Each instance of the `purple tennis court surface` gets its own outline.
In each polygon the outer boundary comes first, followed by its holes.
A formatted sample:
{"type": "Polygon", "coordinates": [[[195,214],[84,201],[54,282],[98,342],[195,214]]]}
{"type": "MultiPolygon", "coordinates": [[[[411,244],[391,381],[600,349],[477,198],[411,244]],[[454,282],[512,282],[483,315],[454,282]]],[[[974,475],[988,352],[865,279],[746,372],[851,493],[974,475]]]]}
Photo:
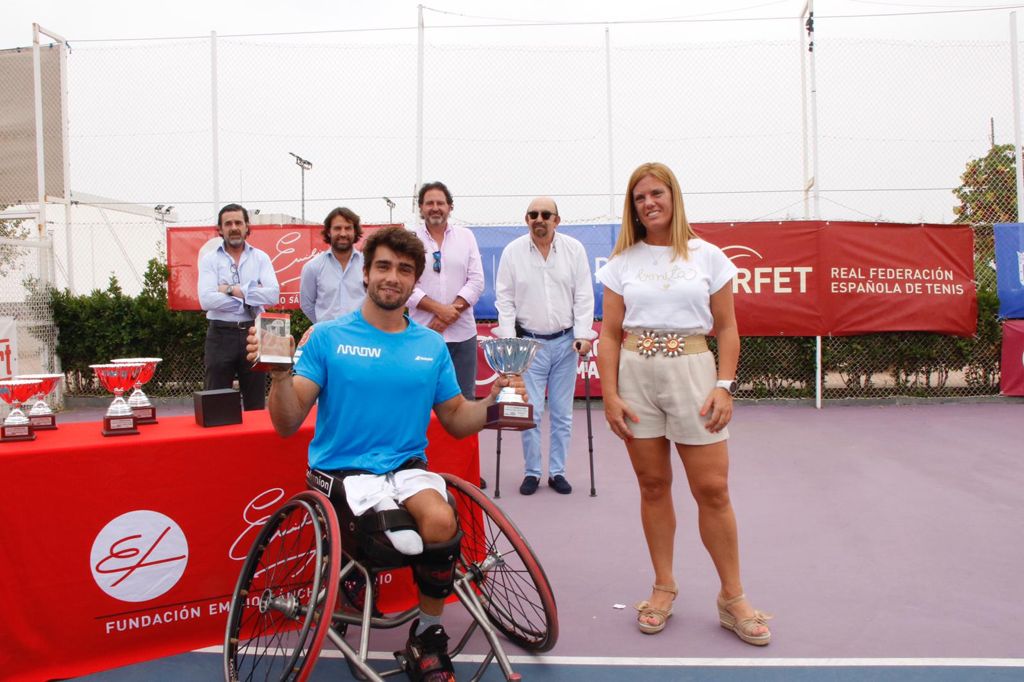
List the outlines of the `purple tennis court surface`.
{"type": "MultiPolygon", "coordinates": [[[[717,577],[696,533],[695,509],[677,458],[675,489],[678,520],[676,574],[681,590],[666,631],[649,637],[636,630],[633,603],[647,596],[652,577],[639,523],[637,487],[623,446],[606,428],[599,402],[593,412],[597,497],[590,497],[586,417],[581,405],[576,411],[568,475],[576,490],[565,497],[544,486],[532,498],[518,495],[523,463],[519,435],[503,435],[499,503],[534,548],[552,583],[559,608],[560,638],[556,648],[538,660],[508,645],[518,671],[529,679],[717,679],[740,680],[866,679],[995,680],[1024,679],[1020,610],[1024,600],[1024,402],[994,401],[981,403],[829,406],[819,411],[805,405],[739,404],[731,430],[731,491],[738,518],[745,589],[756,607],[775,614],[771,646],[752,648],[718,626],[715,604],[717,577]]],[[[194,653],[98,674],[89,679],[213,679],[219,676],[220,658],[216,653],[194,653]]],[[[350,679],[347,669],[328,645],[313,679],[350,679]]],[[[495,433],[481,435],[482,470],[493,496],[495,484],[495,433]]],[[[375,632],[371,648],[385,654],[402,646],[405,631],[375,632]]],[[[467,617],[457,606],[445,615],[452,629],[467,617]]],[[[484,652],[479,634],[468,648],[472,655],[484,652]]],[[[501,679],[495,665],[484,679],[501,679]]]]}

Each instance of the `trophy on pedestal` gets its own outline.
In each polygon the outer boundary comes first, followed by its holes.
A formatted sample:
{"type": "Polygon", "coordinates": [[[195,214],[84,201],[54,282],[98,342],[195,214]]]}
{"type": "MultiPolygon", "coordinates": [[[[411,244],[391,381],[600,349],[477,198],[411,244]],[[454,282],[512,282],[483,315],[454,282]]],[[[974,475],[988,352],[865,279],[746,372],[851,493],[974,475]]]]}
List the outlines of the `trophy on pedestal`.
{"type": "Polygon", "coordinates": [[[46,399],[62,378],[63,374],[29,374],[16,376],[15,380],[33,380],[39,382],[39,390],[37,394],[38,398],[29,411],[28,418],[33,431],[56,429],[55,416],[46,399]]]}
{"type": "Polygon", "coordinates": [[[20,408],[27,401],[40,392],[41,382],[33,379],[14,379],[10,380],[0,381],[0,398],[11,406],[11,410],[0,429],[0,442],[34,440],[36,436],[31,426],[29,419],[20,408]]]}
{"type": "MultiPolygon", "coordinates": [[[[494,338],[481,342],[486,362],[496,372],[505,376],[522,374],[535,356],[540,344],[534,340],[521,338],[494,338]]],[[[501,389],[496,403],[488,407],[485,428],[501,430],[527,430],[535,427],[533,416],[533,406],[527,402],[510,386],[501,389]]]]}
{"type": "Polygon", "coordinates": [[[157,364],[161,362],[161,358],[142,357],[138,358],[120,358],[111,360],[113,364],[143,364],[144,367],[137,380],[132,393],[127,400],[128,404],[136,418],[137,425],[153,424],[157,423],[156,410],[142,389],[143,385],[150,381],[154,375],[157,364]]]}
{"type": "Polygon", "coordinates": [[[106,436],[125,435],[135,435],[139,433],[136,427],[136,418],[131,408],[123,397],[124,391],[134,386],[145,367],[145,363],[111,363],[90,365],[102,385],[114,394],[115,398],[109,407],[104,417],[102,434],[106,436]]]}

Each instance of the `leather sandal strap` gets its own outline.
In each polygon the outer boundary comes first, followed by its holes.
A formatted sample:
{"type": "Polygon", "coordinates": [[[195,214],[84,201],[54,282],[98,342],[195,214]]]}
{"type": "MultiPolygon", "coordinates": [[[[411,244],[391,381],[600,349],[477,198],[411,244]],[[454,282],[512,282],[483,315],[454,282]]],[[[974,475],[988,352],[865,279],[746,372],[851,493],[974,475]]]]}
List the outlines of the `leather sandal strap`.
{"type": "Polygon", "coordinates": [[[668,618],[672,613],[668,610],[655,608],[650,605],[649,601],[645,600],[636,604],[635,608],[639,613],[641,617],[655,617],[664,620],[668,618]]]}
{"type": "Polygon", "coordinates": [[[720,602],[723,607],[728,607],[733,605],[747,598],[746,597],[745,593],[741,593],[741,594],[737,596],[727,600],[723,600],[720,602]]]}
{"type": "Polygon", "coordinates": [[[659,591],[671,594],[674,596],[678,595],[678,585],[668,585],[654,584],[651,588],[655,591],[659,591]]]}

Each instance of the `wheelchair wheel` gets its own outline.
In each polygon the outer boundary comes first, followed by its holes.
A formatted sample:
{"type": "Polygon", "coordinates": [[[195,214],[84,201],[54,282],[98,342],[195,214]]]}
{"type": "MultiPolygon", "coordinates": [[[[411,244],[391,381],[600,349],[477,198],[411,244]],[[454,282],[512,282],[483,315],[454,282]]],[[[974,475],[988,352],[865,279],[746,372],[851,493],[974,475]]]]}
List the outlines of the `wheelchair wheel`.
{"type": "Polygon", "coordinates": [[[224,646],[224,674],[229,682],[256,680],[284,680],[302,682],[307,679],[319,654],[329,627],[338,591],[341,550],[337,518],[329,499],[317,491],[306,491],[291,497],[263,526],[245,561],[232,598],[224,646]]]}
{"type": "Polygon", "coordinates": [[[464,531],[459,569],[475,583],[482,604],[492,625],[511,641],[528,650],[542,652],[550,650],[556,643],[558,635],[557,609],[550,584],[539,562],[523,536],[495,503],[476,487],[453,475],[443,474],[450,492],[456,500],[460,523],[464,531]]]}

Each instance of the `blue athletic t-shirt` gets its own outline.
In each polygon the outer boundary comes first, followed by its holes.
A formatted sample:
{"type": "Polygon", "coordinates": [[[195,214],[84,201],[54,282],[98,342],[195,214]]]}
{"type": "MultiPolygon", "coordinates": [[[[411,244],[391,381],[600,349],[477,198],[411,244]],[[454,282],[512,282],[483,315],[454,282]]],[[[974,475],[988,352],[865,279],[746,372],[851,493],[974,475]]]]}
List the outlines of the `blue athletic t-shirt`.
{"type": "Polygon", "coordinates": [[[295,369],[296,374],[315,382],[320,388],[315,434],[308,451],[309,466],[323,470],[360,469],[380,474],[390,472],[412,457],[425,460],[426,434],[432,407],[461,393],[446,345],[441,335],[406,318],[408,327],[399,333],[386,333],[367,323],[359,309],[336,320],[318,324],[305,346],[295,369]]]}

